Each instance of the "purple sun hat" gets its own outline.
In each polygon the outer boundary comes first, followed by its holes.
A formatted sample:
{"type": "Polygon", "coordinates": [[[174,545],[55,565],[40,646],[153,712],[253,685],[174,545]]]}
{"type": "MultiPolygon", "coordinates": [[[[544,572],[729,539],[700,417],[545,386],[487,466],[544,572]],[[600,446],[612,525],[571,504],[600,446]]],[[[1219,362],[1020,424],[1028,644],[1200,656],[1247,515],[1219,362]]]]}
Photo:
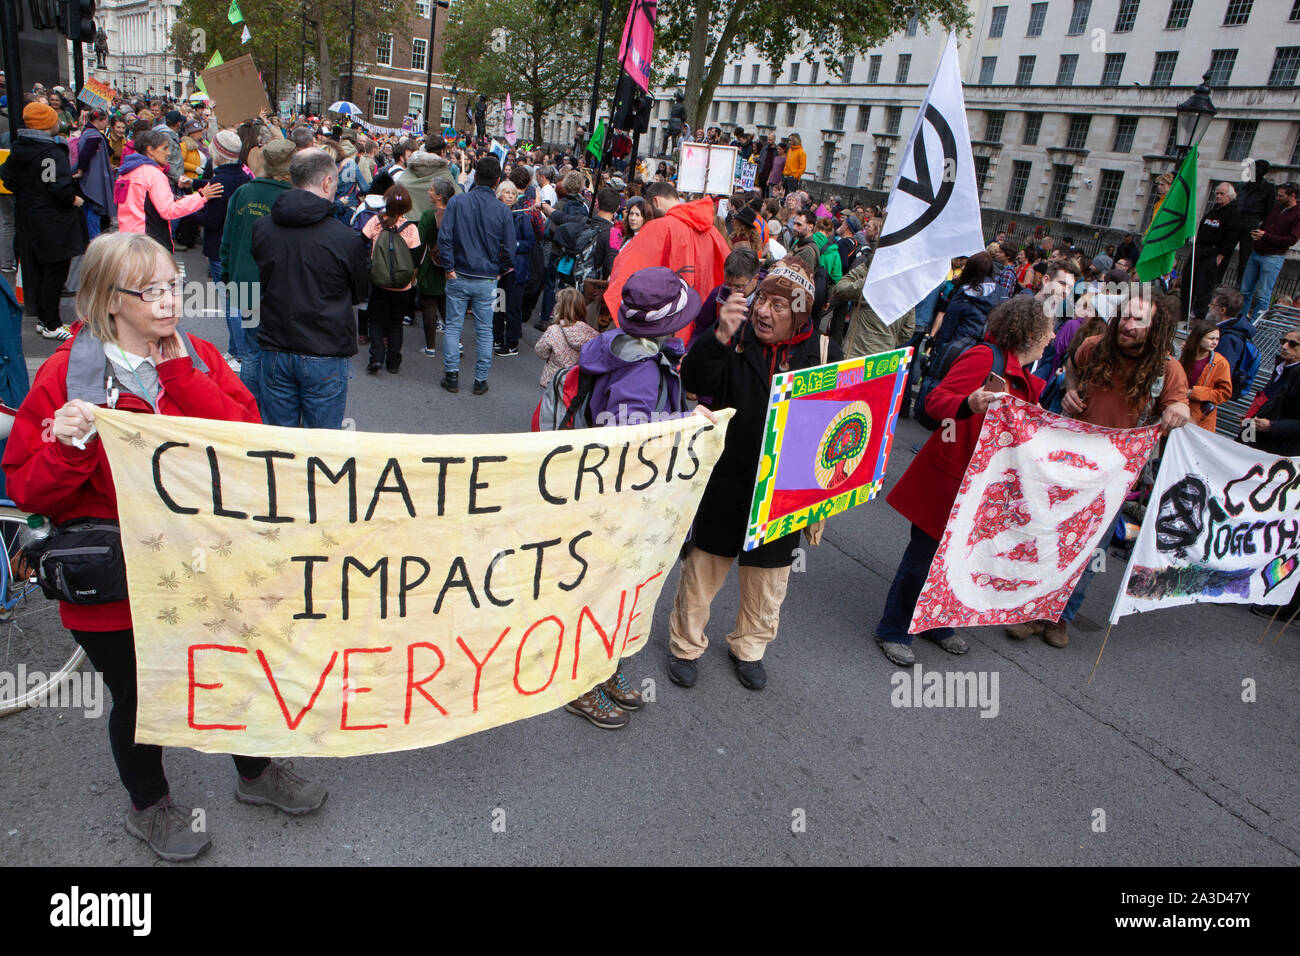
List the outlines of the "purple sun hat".
{"type": "Polygon", "coordinates": [[[618,324],[625,333],[640,338],[655,338],[670,335],[692,323],[700,308],[701,302],[699,295],[674,271],[666,267],[649,267],[637,271],[625,283],[622,290],[622,300],[618,313],[618,324]]]}

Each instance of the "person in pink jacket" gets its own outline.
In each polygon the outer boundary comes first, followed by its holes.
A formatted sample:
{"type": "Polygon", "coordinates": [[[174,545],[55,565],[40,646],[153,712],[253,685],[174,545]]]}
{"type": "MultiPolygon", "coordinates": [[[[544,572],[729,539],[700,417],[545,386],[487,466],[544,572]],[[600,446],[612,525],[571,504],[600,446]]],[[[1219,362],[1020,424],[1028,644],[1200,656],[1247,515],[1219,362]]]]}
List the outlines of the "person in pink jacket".
{"type": "Polygon", "coordinates": [[[177,200],[174,196],[164,168],[168,161],[170,145],[164,134],[151,129],[136,134],[133,154],[124,156],[119,177],[114,189],[114,199],[118,207],[118,223],[120,232],[147,234],[169,251],[173,251],[170,222],[188,215],[203,207],[210,198],[218,198],[224,189],[219,183],[212,183],[193,194],[177,200]]]}

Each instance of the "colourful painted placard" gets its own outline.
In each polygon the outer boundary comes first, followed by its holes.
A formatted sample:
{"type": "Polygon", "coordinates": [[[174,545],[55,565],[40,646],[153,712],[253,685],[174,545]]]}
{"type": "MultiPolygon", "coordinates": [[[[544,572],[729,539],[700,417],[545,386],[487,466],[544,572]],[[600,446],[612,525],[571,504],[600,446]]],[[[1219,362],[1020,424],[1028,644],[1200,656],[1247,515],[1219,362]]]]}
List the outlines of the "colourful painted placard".
{"type": "Polygon", "coordinates": [[[763,444],[743,549],[750,550],[874,498],[881,489],[912,352],[907,348],[779,374],[773,377],[763,444]]]}

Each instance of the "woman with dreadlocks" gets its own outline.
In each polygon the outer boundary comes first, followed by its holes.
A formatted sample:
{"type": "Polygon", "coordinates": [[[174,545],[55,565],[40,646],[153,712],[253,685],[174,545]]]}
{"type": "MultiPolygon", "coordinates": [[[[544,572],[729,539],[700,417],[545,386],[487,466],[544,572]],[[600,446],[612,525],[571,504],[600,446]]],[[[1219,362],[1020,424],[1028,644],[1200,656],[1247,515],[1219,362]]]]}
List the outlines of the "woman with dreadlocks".
{"type": "MultiPolygon", "coordinates": [[[[1093,425],[1129,429],[1158,420],[1164,430],[1181,427],[1190,421],[1188,380],[1182,364],[1173,357],[1173,341],[1177,310],[1169,299],[1144,289],[1133,293],[1105,334],[1086,338],[1066,364],[1066,392],[1061,406],[1065,414],[1093,425]]],[[[1068,624],[1076,617],[1093,574],[1090,561],[1058,622],[1038,621],[1007,627],[1008,636],[1018,639],[1040,634],[1050,646],[1062,648],[1068,645],[1068,624]]]]}

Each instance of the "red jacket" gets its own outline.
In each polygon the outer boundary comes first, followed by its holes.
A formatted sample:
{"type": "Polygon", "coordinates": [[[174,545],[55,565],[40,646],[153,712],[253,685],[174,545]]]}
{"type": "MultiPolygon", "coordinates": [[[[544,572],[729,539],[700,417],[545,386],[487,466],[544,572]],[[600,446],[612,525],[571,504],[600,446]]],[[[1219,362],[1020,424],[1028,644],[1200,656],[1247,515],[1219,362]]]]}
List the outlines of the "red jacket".
{"type": "MultiPolygon", "coordinates": [[[[951,441],[945,441],[945,426],[935,431],[886,499],[890,505],[934,540],[940,540],[981,431],[984,415],[960,414],[965,399],[986,381],[993,368],[993,354],[990,348],[970,348],[958,358],[942,381],[928,396],[924,410],[936,420],[956,419],[951,441]]],[[[1009,394],[1037,404],[1044,382],[1025,371],[1014,354],[1005,352],[1006,367],[1003,375],[1009,394]]]]}
{"type": "MultiPolygon", "coordinates": [[[[68,401],[67,378],[69,359],[76,340],[90,334],[80,326],[75,337],[64,343],[40,368],[30,391],[19,408],[3,459],[8,494],[22,510],[47,515],[56,526],[76,518],[92,517],[118,519],[118,510],[113,480],[100,438],[92,438],[84,451],[57,441],[44,440],[50,419],[68,401]]],[[[162,389],[159,403],[162,414],[258,423],[262,422],[255,401],[212,343],[187,335],[187,345],[207,368],[207,375],[198,370],[189,356],[163,362],[158,368],[162,389]]],[[[92,631],[126,630],[132,627],[129,605],[126,601],[95,605],[60,604],[62,624],[70,629],[92,631]]],[[[116,408],[152,414],[152,409],[141,399],[122,389],[116,408]]]]}
{"type": "MultiPolygon", "coordinates": [[[[682,271],[682,277],[704,300],[724,279],[724,262],[731,250],[727,242],[715,226],[715,210],[712,200],[707,197],[675,206],[663,216],[649,221],[616,257],[604,299],[612,316],[618,315],[623,285],[632,274],[643,268],[660,266],[682,271]]],[[[691,326],[677,335],[689,342],[691,326]]]]}

